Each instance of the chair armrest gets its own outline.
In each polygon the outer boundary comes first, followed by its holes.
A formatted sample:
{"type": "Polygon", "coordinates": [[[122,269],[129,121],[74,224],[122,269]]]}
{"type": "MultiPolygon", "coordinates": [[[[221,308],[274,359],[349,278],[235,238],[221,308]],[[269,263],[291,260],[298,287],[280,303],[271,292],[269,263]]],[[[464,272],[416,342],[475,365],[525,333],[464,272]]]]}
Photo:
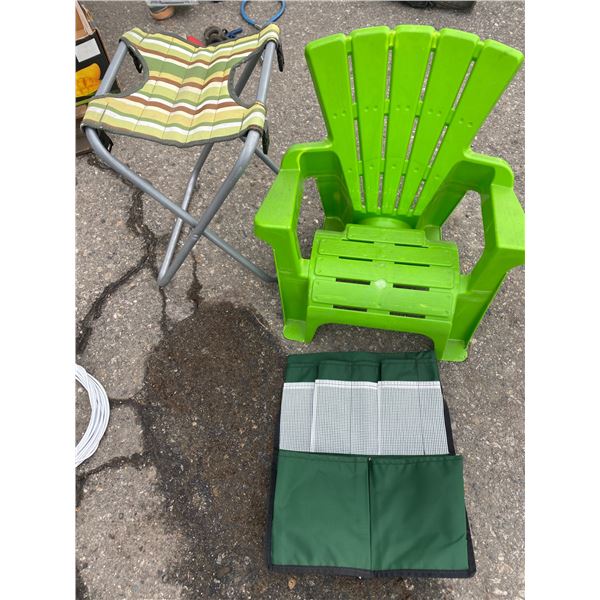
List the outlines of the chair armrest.
{"type": "Polygon", "coordinates": [[[280,171],[255,216],[254,229],[256,236],[270,244],[274,251],[278,270],[293,272],[299,275],[308,269],[308,261],[302,258],[297,233],[297,228],[303,193],[303,182],[308,177],[318,177],[322,172],[322,166],[333,152],[329,143],[325,141],[305,144],[297,144],[290,147],[282,159],[280,171]]]}
{"type": "Polygon", "coordinates": [[[496,289],[509,270],[524,263],[524,212],[513,190],[514,177],[509,165],[501,159],[482,155],[468,150],[440,187],[440,191],[431,201],[422,214],[418,226],[436,225],[441,226],[467,191],[472,190],[480,193],[485,245],[481,257],[468,276],[468,290],[491,291],[496,289]]]}
{"type": "Polygon", "coordinates": [[[468,277],[468,289],[474,291],[495,292],[510,269],[524,264],[525,256],[525,232],[524,211],[513,189],[514,177],[510,166],[503,160],[478,154],[469,150],[466,154],[466,158],[474,173],[480,172],[480,181],[469,186],[480,193],[485,245],[481,256],[468,277]]]}
{"type": "Polygon", "coordinates": [[[491,183],[486,192],[482,194],[482,203],[481,207],[484,232],[485,245],[481,256],[470,274],[468,287],[472,290],[491,291],[496,289],[508,271],[513,268],[524,264],[525,254],[525,241],[524,212],[514,192],[512,187],[491,183]]]}

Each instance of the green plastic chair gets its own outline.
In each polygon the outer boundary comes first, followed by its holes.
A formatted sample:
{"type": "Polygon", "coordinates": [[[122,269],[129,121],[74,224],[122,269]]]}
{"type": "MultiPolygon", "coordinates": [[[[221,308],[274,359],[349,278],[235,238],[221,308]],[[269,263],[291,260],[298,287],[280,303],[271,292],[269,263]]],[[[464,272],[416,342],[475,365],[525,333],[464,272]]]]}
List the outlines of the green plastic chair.
{"type": "Polygon", "coordinates": [[[436,30],[427,26],[400,25],[395,29],[372,27],[322,38],[307,44],[305,53],[328,132],[325,141],[292,145],[283,157],[281,169],[255,218],[255,234],[273,247],[284,319],[284,337],[309,343],[320,325],[330,323],[365,326],[422,334],[432,339],[438,359],[462,362],[467,356],[468,344],[509,269],[524,263],[524,212],[513,190],[513,172],[504,160],[475,153],[469,146],[482,124],[523,61],[522,53],[493,40],[482,41],[474,34],[450,29],[436,30]],[[457,246],[441,239],[441,227],[468,190],[480,193],[486,247],[471,273],[461,274],[457,246]],[[315,233],[310,260],[302,257],[296,232],[305,178],[315,178],[323,206],[324,226],[315,233]]]}

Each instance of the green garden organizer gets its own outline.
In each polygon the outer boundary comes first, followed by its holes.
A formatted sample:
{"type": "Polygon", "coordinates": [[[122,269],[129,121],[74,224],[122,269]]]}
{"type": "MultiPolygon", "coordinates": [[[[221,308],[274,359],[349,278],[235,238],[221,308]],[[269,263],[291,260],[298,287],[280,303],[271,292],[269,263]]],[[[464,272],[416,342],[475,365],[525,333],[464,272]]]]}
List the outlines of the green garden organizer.
{"type": "Polygon", "coordinates": [[[432,339],[438,359],[460,361],[467,357],[468,344],[509,269],[524,263],[524,212],[513,190],[513,174],[506,161],[476,153],[469,147],[482,124],[521,65],[523,54],[493,40],[481,41],[476,35],[451,29],[436,30],[426,26],[401,25],[395,29],[373,27],[319,39],[306,45],[306,56],[327,128],[326,140],[290,146],[282,161],[281,170],[255,218],[255,234],[273,247],[284,319],[284,334],[288,339],[310,342],[319,326],[326,323],[357,325],[422,334],[432,339]],[[472,272],[461,275],[457,245],[442,239],[441,227],[468,190],[480,193],[486,247],[472,272]],[[310,260],[302,257],[296,232],[305,179],[315,177],[325,215],[323,229],[315,233],[310,260]]]}
{"type": "Polygon", "coordinates": [[[268,563],[271,570],[287,572],[316,572],[364,577],[471,577],[476,569],[465,505],[462,457],[455,453],[448,410],[443,398],[436,358],[433,351],[410,353],[323,353],[288,356],[274,457],[275,461],[268,536],[268,563]]]}

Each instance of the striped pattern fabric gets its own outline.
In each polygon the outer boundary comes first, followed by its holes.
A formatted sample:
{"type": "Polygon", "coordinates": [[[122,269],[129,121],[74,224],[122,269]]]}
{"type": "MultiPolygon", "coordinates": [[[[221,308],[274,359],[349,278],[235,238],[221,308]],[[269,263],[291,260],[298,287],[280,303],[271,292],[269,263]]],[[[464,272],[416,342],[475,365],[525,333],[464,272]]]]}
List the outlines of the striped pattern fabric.
{"type": "Polygon", "coordinates": [[[266,118],[266,108],[259,101],[246,108],[235,99],[230,84],[232,70],[258,52],[270,41],[279,42],[279,28],[272,23],[256,34],[215,46],[198,47],[176,36],[157,33],[149,34],[136,27],[121,37],[142,61],[147,79],[141,88],[130,94],[96,96],[89,104],[82,125],[179,146],[190,146],[238,137],[252,129],[263,132],[266,118]]]}
{"type": "Polygon", "coordinates": [[[281,404],[279,448],[288,451],[365,455],[436,455],[449,453],[442,392],[433,352],[384,355],[361,353],[298,355],[289,357],[281,404]]]}

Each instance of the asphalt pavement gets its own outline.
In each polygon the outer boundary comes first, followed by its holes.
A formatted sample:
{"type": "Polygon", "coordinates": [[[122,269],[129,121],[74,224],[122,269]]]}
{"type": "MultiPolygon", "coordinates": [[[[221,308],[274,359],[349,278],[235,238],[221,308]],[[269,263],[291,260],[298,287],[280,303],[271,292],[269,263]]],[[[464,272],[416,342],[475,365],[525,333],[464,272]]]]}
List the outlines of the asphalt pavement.
{"type": "MultiPolygon", "coordinates": [[[[469,580],[359,579],[311,575],[291,577],[266,571],[265,536],[274,426],[280,398],[286,354],[335,350],[398,351],[430,348],[430,341],[418,336],[332,325],[321,328],[310,347],[284,340],[277,288],[259,281],[206,240],[201,241],[171,284],[164,289],[157,288],[156,273],[174,219],[156,203],[103,166],[92,154],[77,158],[77,360],[106,386],[112,409],[108,430],[96,454],[77,470],[77,597],[90,600],[232,598],[346,599],[371,598],[424,599],[524,599],[524,268],[512,270],[476,333],[467,362],[440,364],[442,385],[451,413],[457,452],[464,456],[466,500],[479,572],[469,580]]],[[[315,38],[368,26],[413,23],[462,29],[524,50],[524,4],[520,2],[478,2],[470,13],[442,8],[416,9],[399,2],[289,2],[280,23],[286,64],[283,74],[274,69],[268,103],[271,139],[270,155],[276,162],[291,143],[321,139],[325,130],[303,55],[304,45],[315,38]]],[[[250,30],[239,15],[239,2],[209,2],[177,8],[174,18],[157,24],[143,2],[85,2],[110,53],[115,50],[119,35],[133,27],[200,37],[208,25],[250,30]]],[[[271,271],[271,250],[253,236],[253,217],[272,180],[272,172],[255,159],[213,223],[215,231],[271,271]]],[[[524,201],[524,72],[522,68],[473,143],[475,150],[505,158],[514,169],[516,195],[524,201]]],[[[114,153],[171,197],[181,198],[198,149],[183,150],[115,135],[114,153]]],[[[456,239],[465,271],[478,259],[483,241],[478,196],[470,193],[444,227],[445,238],[456,239]]],[[[192,212],[199,214],[230,169],[241,143],[237,141],[221,144],[210,158],[192,212]]],[[[315,186],[306,186],[299,233],[305,253],[322,218],[315,186]]],[[[77,391],[77,435],[83,433],[89,414],[85,393],[77,391]]],[[[136,85],[140,77],[129,62],[118,80],[123,90],[136,85]]],[[[276,3],[250,3],[258,21],[266,18],[276,3]]]]}

